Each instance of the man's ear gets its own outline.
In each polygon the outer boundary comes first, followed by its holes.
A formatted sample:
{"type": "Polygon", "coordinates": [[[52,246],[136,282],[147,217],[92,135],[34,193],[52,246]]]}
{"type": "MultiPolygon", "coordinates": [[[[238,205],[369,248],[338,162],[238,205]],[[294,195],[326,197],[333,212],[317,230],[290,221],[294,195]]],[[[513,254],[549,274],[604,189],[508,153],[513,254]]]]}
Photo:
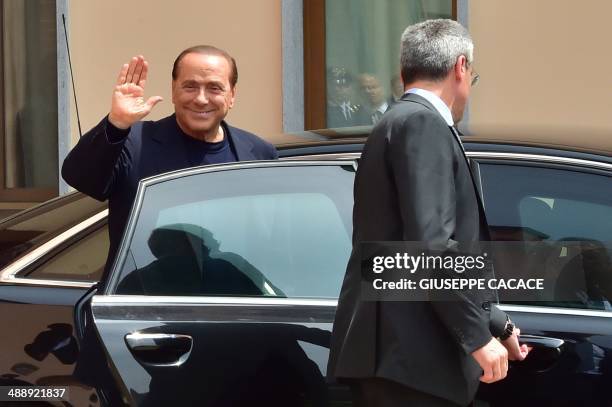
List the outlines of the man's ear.
{"type": "Polygon", "coordinates": [[[467,59],[464,55],[460,55],[457,59],[455,64],[454,67],[454,71],[455,79],[458,81],[462,80],[465,75],[467,75],[468,70],[467,66],[468,64],[467,59]]]}
{"type": "Polygon", "coordinates": [[[228,105],[230,109],[233,108],[234,105],[237,88],[237,86],[233,86],[230,90],[229,97],[228,105]]]}
{"type": "Polygon", "coordinates": [[[177,80],[172,80],[171,87],[172,102],[174,105],[175,101],[175,94],[176,88],[178,85],[176,81],[177,80]]]}

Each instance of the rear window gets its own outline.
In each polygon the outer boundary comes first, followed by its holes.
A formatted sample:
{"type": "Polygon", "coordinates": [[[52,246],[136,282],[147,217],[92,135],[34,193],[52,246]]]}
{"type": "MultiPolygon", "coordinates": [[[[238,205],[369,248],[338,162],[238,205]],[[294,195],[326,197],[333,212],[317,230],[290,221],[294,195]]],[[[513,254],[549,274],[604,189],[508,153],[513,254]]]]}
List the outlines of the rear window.
{"type": "Polygon", "coordinates": [[[54,199],[37,206],[21,212],[0,222],[0,268],[3,268],[29,251],[39,246],[73,226],[106,208],[107,204],[88,197],[81,193],[75,192],[63,197],[54,199]]]}

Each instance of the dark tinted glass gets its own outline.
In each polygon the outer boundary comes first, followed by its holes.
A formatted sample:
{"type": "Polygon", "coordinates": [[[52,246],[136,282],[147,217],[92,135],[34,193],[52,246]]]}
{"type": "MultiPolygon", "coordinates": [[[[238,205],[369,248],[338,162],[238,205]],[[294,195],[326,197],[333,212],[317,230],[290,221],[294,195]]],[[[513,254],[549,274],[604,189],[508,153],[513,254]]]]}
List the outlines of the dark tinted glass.
{"type": "Polygon", "coordinates": [[[260,168],[224,171],[190,176],[153,185],[146,190],[144,200],[130,244],[129,258],[116,292],[120,294],[175,295],[222,295],[335,298],[338,294],[351,248],[352,189],[354,176],[353,165],[343,166],[313,166],[260,168]]]}
{"type": "Polygon", "coordinates": [[[73,193],[66,196],[54,199],[43,204],[19,213],[0,222],[0,269],[28,251],[42,244],[71,227],[106,208],[106,204],[95,200],[80,193],[73,193]]]}
{"type": "Polygon", "coordinates": [[[99,281],[103,271],[107,256],[109,245],[108,226],[104,225],[91,233],[78,239],[73,243],[30,271],[18,277],[23,277],[36,279],[55,280],[74,281],[95,282],[99,281]]]}
{"type": "Polygon", "coordinates": [[[541,242],[542,249],[514,258],[514,271],[501,268],[498,272],[516,273],[521,264],[537,264],[554,282],[552,297],[565,300],[540,303],[536,305],[561,306],[612,310],[612,249],[612,178],[601,174],[531,166],[480,164],[487,215],[494,240],[541,242]],[[576,301],[565,301],[573,297],[576,301]]]}

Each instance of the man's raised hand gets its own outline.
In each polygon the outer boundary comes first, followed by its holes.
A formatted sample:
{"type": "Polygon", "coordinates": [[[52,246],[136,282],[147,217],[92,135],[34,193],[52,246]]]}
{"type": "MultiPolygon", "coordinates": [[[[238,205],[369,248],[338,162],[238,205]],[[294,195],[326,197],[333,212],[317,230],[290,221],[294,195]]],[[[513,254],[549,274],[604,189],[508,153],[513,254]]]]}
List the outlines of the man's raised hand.
{"type": "Polygon", "coordinates": [[[124,64],[121,69],[113,92],[111,108],[108,118],[111,124],[122,129],[127,129],[150,113],[154,106],[164,99],[160,96],[152,96],[145,101],[144,96],[144,90],[147,78],[148,70],[148,63],[141,54],[132,58],[129,64],[124,64]]]}

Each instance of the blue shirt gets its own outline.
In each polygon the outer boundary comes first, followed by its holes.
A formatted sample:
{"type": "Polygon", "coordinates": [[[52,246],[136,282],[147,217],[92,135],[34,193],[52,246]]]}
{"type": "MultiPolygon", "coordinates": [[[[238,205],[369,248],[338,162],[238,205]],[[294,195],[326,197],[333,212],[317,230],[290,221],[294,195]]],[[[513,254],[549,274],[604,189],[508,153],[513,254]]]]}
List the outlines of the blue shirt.
{"type": "Polygon", "coordinates": [[[201,165],[225,163],[237,161],[237,158],[228,140],[227,133],[227,129],[223,129],[225,135],[222,141],[213,143],[199,140],[189,136],[181,131],[181,136],[185,144],[187,156],[189,162],[191,166],[197,166],[201,165]]]}

